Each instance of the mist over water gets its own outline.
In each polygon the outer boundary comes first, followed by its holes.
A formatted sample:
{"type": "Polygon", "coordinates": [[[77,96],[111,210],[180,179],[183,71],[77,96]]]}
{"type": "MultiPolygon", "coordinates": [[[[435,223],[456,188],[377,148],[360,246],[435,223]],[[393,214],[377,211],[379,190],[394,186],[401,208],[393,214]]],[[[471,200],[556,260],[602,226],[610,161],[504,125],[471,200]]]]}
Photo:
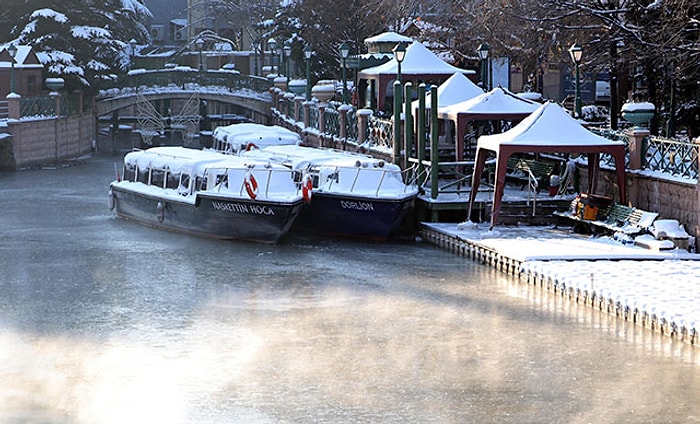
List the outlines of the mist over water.
{"type": "Polygon", "coordinates": [[[152,229],[114,217],[107,207],[107,187],[113,176],[113,157],[94,157],[72,167],[0,174],[0,422],[5,423],[419,423],[700,423],[700,359],[694,347],[666,339],[424,243],[370,243],[325,239],[296,234],[278,245],[212,241],[152,229]]]}

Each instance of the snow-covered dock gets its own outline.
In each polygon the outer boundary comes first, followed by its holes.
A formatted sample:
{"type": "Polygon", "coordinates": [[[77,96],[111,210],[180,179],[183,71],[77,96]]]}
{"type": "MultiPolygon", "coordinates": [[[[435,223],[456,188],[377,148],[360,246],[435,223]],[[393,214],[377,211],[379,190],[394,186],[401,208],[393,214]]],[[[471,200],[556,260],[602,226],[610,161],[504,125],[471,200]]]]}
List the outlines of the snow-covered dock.
{"type": "Polygon", "coordinates": [[[573,301],[586,304],[666,335],[693,344],[700,343],[700,256],[681,249],[657,251],[621,243],[607,237],[591,237],[552,227],[503,227],[488,231],[488,224],[421,223],[420,233],[423,239],[455,253],[465,256],[517,276],[524,281],[558,293],[573,301]]]}

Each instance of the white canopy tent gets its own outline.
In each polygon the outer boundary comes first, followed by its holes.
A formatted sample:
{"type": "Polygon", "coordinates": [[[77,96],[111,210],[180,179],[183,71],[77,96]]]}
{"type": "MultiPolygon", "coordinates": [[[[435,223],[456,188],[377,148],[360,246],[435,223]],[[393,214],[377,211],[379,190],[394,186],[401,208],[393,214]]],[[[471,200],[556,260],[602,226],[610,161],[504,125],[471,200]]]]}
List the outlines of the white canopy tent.
{"type": "MultiPolygon", "coordinates": [[[[442,83],[455,73],[470,74],[475,74],[475,71],[458,68],[445,62],[419,42],[413,42],[407,47],[405,57],[401,65],[402,80],[422,81],[436,83],[442,83]]],[[[361,81],[375,81],[378,109],[383,109],[389,83],[397,78],[399,65],[395,58],[381,65],[365,69],[358,73],[361,87],[366,84],[361,81]]]]}
{"type": "Polygon", "coordinates": [[[486,93],[481,94],[468,100],[438,108],[437,118],[453,122],[456,129],[456,140],[455,159],[459,161],[463,159],[465,147],[465,135],[467,124],[471,121],[489,121],[496,120],[519,121],[534,112],[541,104],[524,99],[499,86],[486,93]]]}
{"type": "Polygon", "coordinates": [[[599,164],[599,155],[604,152],[614,157],[619,191],[619,201],[624,203],[626,199],[625,184],[625,142],[613,141],[590,132],[558,105],[554,103],[545,103],[517,125],[504,133],[480,137],[477,144],[476,163],[474,169],[467,216],[471,216],[472,207],[480,184],[480,180],[489,152],[496,153],[496,179],[490,229],[497,223],[506,177],[506,168],[509,157],[516,153],[584,153],[588,155],[589,171],[588,175],[590,191],[594,191],[599,164]]]}

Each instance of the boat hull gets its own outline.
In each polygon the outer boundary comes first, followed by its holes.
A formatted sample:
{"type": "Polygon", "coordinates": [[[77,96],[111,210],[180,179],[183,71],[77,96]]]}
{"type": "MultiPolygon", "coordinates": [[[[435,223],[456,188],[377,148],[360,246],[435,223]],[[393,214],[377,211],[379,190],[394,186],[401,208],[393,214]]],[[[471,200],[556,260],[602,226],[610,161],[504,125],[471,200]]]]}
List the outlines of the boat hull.
{"type": "Polygon", "coordinates": [[[276,243],[288,232],[301,211],[303,204],[301,200],[288,203],[225,198],[199,193],[196,203],[179,202],[171,198],[160,197],[128,190],[112,184],[110,196],[118,216],[153,227],[210,238],[229,240],[244,240],[268,243],[276,243]]]}
{"type": "Polygon", "coordinates": [[[299,216],[296,226],[302,230],[327,235],[383,241],[387,241],[414,204],[415,196],[411,196],[397,199],[389,199],[365,197],[354,197],[328,193],[313,192],[312,199],[299,216]]]}

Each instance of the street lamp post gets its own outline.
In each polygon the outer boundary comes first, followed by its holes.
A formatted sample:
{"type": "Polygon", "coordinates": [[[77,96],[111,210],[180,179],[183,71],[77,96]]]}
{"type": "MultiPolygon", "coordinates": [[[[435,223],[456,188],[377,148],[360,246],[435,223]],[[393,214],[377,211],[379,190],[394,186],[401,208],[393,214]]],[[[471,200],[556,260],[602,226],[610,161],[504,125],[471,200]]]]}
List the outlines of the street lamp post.
{"type": "Polygon", "coordinates": [[[277,42],[274,38],[270,38],[267,43],[271,53],[270,58],[271,73],[275,73],[275,58],[277,42]]]}
{"type": "Polygon", "coordinates": [[[292,49],[291,45],[289,43],[285,43],[283,50],[284,58],[284,73],[286,77],[286,81],[288,85],[290,79],[289,76],[289,71],[290,63],[289,65],[292,49]]]}
{"type": "Polygon", "coordinates": [[[481,74],[482,85],[486,92],[489,90],[487,79],[488,79],[488,70],[486,65],[488,57],[489,51],[489,47],[487,43],[483,43],[478,46],[477,51],[478,56],[481,61],[481,74]]]}
{"type": "Polygon", "coordinates": [[[205,41],[201,38],[197,38],[195,42],[196,45],[198,49],[199,55],[199,65],[198,70],[201,71],[203,70],[202,51],[203,46],[205,41]]]}
{"type": "Polygon", "coordinates": [[[397,69],[397,79],[402,85],[401,64],[405,58],[406,52],[406,47],[405,43],[401,42],[396,45],[393,50],[394,57],[398,64],[397,69]]]}
{"type": "Polygon", "coordinates": [[[575,65],[575,111],[577,119],[582,117],[581,109],[581,102],[580,81],[580,77],[579,68],[583,52],[581,46],[575,43],[570,47],[569,52],[570,56],[575,65]]]}
{"type": "Polygon", "coordinates": [[[252,45],[254,52],[254,75],[257,76],[259,75],[258,68],[258,55],[260,50],[260,46],[261,44],[259,40],[257,40],[252,43],[252,45]]]}
{"type": "Polygon", "coordinates": [[[306,45],[303,50],[306,63],[306,101],[311,101],[311,79],[310,64],[310,60],[313,54],[313,51],[309,45],[306,45]]]}
{"type": "Polygon", "coordinates": [[[11,62],[10,85],[10,92],[13,93],[15,92],[15,80],[14,73],[15,57],[17,53],[17,47],[16,47],[13,42],[7,49],[9,54],[11,58],[11,62]]]}
{"type": "Polygon", "coordinates": [[[342,62],[342,68],[343,90],[343,103],[346,104],[348,103],[347,74],[346,73],[346,61],[349,54],[350,48],[346,43],[342,43],[339,49],[342,62]]]}

